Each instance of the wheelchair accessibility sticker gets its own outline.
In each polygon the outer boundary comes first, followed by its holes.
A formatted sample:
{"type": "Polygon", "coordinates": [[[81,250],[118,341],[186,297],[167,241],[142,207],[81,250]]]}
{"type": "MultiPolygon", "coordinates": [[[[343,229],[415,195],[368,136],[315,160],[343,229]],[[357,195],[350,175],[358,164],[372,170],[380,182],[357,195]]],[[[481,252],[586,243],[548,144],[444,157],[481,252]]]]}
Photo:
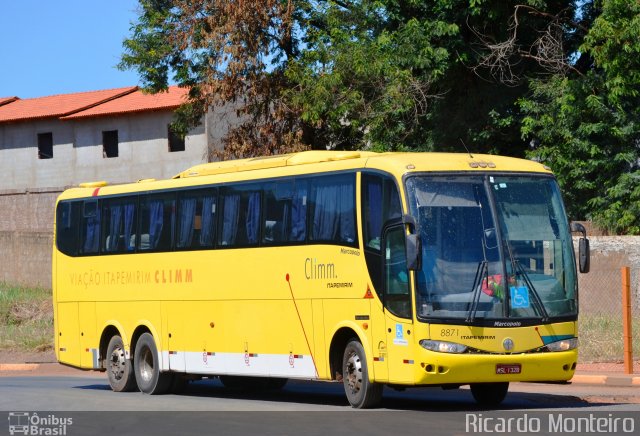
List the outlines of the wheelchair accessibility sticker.
{"type": "Polygon", "coordinates": [[[511,307],[515,309],[522,308],[529,308],[530,306],[529,292],[527,287],[523,286],[517,287],[510,287],[510,295],[511,307]]]}
{"type": "Polygon", "coordinates": [[[404,338],[403,325],[401,324],[396,324],[395,334],[395,338],[393,339],[393,343],[397,345],[407,346],[408,345],[408,341],[404,338]]]}

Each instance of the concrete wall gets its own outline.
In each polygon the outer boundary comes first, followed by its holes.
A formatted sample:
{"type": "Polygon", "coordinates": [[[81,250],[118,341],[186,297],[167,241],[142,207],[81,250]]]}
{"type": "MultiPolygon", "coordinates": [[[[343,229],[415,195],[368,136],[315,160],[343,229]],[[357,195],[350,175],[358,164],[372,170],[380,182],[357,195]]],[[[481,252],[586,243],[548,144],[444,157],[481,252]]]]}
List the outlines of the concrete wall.
{"type": "Polygon", "coordinates": [[[20,190],[0,191],[0,282],[4,282],[51,288],[51,258],[53,235],[53,222],[55,201],[62,189],[38,189],[30,191],[20,190]]]}
{"type": "Polygon", "coordinates": [[[55,201],[58,195],[62,192],[62,188],[56,189],[34,189],[30,191],[24,190],[18,190],[0,191],[0,231],[15,232],[51,232],[53,227],[54,209],[55,201]]]}
{"type": "Polygon", "coordinates": [[[173,117],[172,111],[155,111],[123,116],[105,117],[68,121],[52,119],[0,124],[0,172],[3,176],[0,191],[71,186],[86,181],[106,180],[113,183],[128,182],[146,178],[169,178],[189,167],[207,161],[207,137],[204,124],[188,133],[185,142],[185,152],[168,152],[168,126],[173,117]],[[118,130],[119,154],[117,158],[103,158],[102,131],[118,130]],[[53,140],[53,159],[38,159],[37,133],[52,132],[53,140]]]}
{"type": "Polygon", "coordinates": [[[30,232],[0,231],[0,282],[51,288],[51,264],[52,242],[52,232],[30,232]]]}

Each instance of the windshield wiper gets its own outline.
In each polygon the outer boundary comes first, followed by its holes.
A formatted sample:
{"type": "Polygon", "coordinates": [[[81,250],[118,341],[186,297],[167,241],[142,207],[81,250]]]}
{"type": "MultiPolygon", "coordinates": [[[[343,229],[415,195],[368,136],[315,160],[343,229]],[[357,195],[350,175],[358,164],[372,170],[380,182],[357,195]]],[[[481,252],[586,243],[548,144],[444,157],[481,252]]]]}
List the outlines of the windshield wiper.
{"type": "Polygon", "coordinates": [[[519,261],[514,258],[511,247],[508,241],[504,241],[507,247],[507,251],[512,265],[512,268],[517,276],[518,274],[522,276],[528,289],[531,291],[531,294],[535,303],[538,307],[538,311],[541,316],[542,314],[542,322],[544,323],[549,320],[549,316],[547,311],[538,292],[529,278],[528,273],[524,269],[519,261]]]}
{"type": "Polygon", "coordinates": [[[472,303],[465,321],[469,324],[475,320],[475,315],[477,311],[481,294],[481,286],[483,274],[486,272],[488,278],[488,263],[485,259],[478,264],[472,288],[473,295],[472,298],[472,303]]]}

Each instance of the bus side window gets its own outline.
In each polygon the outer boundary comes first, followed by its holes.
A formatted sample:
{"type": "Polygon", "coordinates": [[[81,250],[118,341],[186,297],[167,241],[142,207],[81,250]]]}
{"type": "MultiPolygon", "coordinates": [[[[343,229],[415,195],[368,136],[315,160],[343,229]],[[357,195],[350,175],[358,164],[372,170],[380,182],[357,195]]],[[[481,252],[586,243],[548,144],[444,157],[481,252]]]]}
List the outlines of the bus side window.
{"type": "Polygon", "coordinates": [[[319,177],[313,180],[311,228],[311,241],[326,242],[344,245],[354,245],[357,241],[355,218],[355,174],[348,174],[323,177],[319,177]]]}
{"type": "Polygon", "coordinates": [[[71,202],[67,201],[58,203],[56,223],[56,241],[58,249],[63,253],[70,256],[77,255],[79,244],[79,226],[81,209],[82,203],[78,201],[71,202]]]}
{"type": "Polygon", "coordinates": [[[405,249],[405,230],[404,225],[397,225],[388,229],[383,239],[385,244],[384,250],[385,260],[384,264],[385,274],[385,282],[384,305],[390,312],[397,316],[404,318],[410,318],[412,313],[411,306],[411,297],[409,289],[408,274],[405,249]]]}
{"type": "Polygon", "coordinates": [[[99,204],[98,200],[86,200],[82,205],[82,218],[81,231],[80,252],[83,254],[96,254],[99,252],[101,228],[101,217],[99,204]]]}
{"type": "Polygon", "coordinates": [[[258,186],[248,186],[229,188],[224,189],[221,196],[222,202],[221,225],[221,229],[219,233],[219,245],[226,247],[237,247],[257,245],[260,235],[261,198],[262,191],[258,186]]]}
{"type": "Polygon", "coordinates": [[[267,244],[277,244],[288,241],[290,222],[290,218],[294,188],[293,181],[269,183],[264,189],[265,203],[262,243],[267,244]]]}
{"type": "Polygon", "coordinates": [[[384,223],[391,219],[402,217],[399,194],[395,183],[392,179],[375,174],[366,174],[362,174],[362,201],[363,231],[365,258],[373,286],[380,297],[382,292],[381,249],[382,230],[384,223]]]}
{"type": "Polygon", "coordinates": [[[307,180],[302,179],[271,183],[264,188],[265,205],[262,243],[267,244],[279,244],[293,242],[302,242],[306,240],[307,180]]]}
{"type": "Polygon", "coordinates": [[[135,250],[135,242],[136,238],[133,236],[137,233],[136,216],[136,209],[137,197],[130,197],[118,198],[103,200],[102,214],[103,228],[103,232],[102,247],[103,253],[120,253],[131,252],[135,250]]]}
{"type": "Polygon", "coordinates": [[[213,248],[215,239],[216,225],[217,195],[217,189],[206,189],[202,190],[187,191],[180,196],[178,204],[177,225],[176,248],[180,249],[199,248],[213,248]]]}
{"type": "MultiPolygon", "coordinates": [[[[151,196],[144,198],[140,205],[140,225],[139,240],[136,244],[139,251],[169,251],[173,240],[175,217],[175,198],[174,194],[164,194],[151,196]]],[[[133,245],[135,246],[136,239],[134,234],[132,237],[134,241],[133,245]]]]}

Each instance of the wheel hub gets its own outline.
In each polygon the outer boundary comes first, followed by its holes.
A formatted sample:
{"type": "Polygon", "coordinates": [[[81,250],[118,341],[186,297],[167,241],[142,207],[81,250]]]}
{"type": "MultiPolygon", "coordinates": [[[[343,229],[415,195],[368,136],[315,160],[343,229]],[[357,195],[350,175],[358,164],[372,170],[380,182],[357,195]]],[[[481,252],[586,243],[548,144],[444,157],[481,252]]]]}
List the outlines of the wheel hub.
{"type": "Polygon", "coordinates": [[[346,363],[346,378],[349,388],[353,394],[357,394],[361,390],[362,386],[362,363],[359,356],[353,351],[349,356],[346,363]]]}
{"type": "Polygon", "coordinates": [[[148,382],[152,379],[153,375],[154,366],[153,361],[153,357],[150,350],[146,347],[142,352],[140,367],[140,374],[143,379],[148,382]]]}
{"type": "Polygon", "coordinates": [[[111,373],[116,380],[120,380],[125,372],[126,366],[126,360],[124,351],[121,347],[117,347],[112,351],[109,368],[111,373]]]}

